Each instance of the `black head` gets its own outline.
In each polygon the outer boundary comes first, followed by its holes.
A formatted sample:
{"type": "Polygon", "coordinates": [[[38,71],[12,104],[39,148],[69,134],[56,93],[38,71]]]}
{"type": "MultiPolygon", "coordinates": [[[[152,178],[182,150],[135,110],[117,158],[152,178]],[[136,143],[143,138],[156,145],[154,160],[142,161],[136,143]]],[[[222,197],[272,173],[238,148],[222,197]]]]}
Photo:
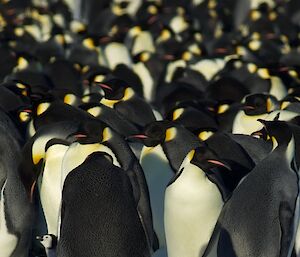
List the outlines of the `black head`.
{"type": "Polygon", "coordinates": [[[141,134],[131,136],[127,138],[130,141],[138,141],[144,144],[145,146],[150,147],[154,147],[160,144],[163,144],[168,138],[168,129],[172,128],[175,125],[171,122],[166,120],[162,121],[156,121],[146,126],[141,134]]]}
{"type": "Polygon", "coordinates": [[[18,119],[20,123],[27,124],[32,118],[32,113],[31,106],[22,106],[24,107],[20,107],[17,112],[18,112],[18,118],[20,119],[18,119]]]}
{"type": "Polygon", "coordinates": [[[222,160],[211,150],[207,147],[203,146],[200,146],[194,150],[190,153],[192,157],[190,162],[195,165],[201,168],[203,171],[208,172],[212,169],[215,168],[221,168],[229,170],[231,170],[231,169],[228,164],[226,164],[224,160],[222,160]]]}
{"type": "Polygon", "coordinates": [[[113,100],[117,100],[121,99],[124,95],[125,94],[125,90],[128,86],[128,85],[125,81],[115,78],[107,81],[105,81],[102,83],[97,83],[103,90],[105,94],[105,98],[108,99],[113,100]]]}
{"type": "Polygon", "coordinates": [[[4,86],[13,92],[17,95],[22,96],[29,97],[31,93],[31,90],[30,85],[27,84],[23,82],[16,80],[15,81],[7,82],[1,84],[1,86],[4,86]]]}
{"type": "Polygon", "coordinates": [[[278,109],[279,104],[277,100],[274,96],[267,94],[254,94],[246,96],[244,105],[243,107],[245,114],[251,116],[264,114],[269,113],[277,109],[278,109]]]}
{"type": "Polygon", "coordinates": [[[110,161],[108,162],[113,163],[113,159],[112,156],[105,152],[102,152],[98,151],[96,152],[91,153],[93,154],[88,155],[88,156],[85,160],[85,162],[89,161],[93,161],[100,158],[104,158],[105,161],[110,161]]]}
{"type": "Polygon", "coordinates": [[[261,122],[264,126],[265,132],[262,133],[267,133],[267,135],[272,141],[274,145],[282,146],[286,146],[291,142],[293,135],[291,130],[288,125],[285,121],[273,120],[275,121],[267,121],[259,119],[258,121],[261,122]]]}
{"type": "Polygon", "coordinates": [[[55,235],[51,234],[47,234],[42,236],[37,236],[36,239],[47,249],[52,249],[56,247],[57,243],[57,237],[55,235]]]}
{"type": "Polygon", "coordinates": [[[73,142],[77,142],[81,144],[90,144],[105,141],[110,137],[107,133],[109,133],[107,125],[99,120],[90,119],[81,123],[78,128],[76,132],[72,133],[67,139],[69,141],[73,142]]]}

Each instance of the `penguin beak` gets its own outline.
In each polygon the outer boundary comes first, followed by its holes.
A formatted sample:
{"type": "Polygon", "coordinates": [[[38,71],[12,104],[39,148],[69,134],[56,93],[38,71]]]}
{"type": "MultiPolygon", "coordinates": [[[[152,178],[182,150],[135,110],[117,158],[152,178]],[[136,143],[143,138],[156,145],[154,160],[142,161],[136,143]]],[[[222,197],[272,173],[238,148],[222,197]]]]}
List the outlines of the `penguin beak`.
{"type": "Polygon", "coordinates": [[[206,161],[209,163],[211,163],[216,165],[219,166],[223,167],[231,171],[233,170],[228,166],[230,165],[228,165],[223,162],[216,160],[210,159],[206,161]]]}
{"type": "Polygon", "coordinates": [[[75,142],[80,139],[87,138],[87,135],[83,133],[77,132],[74,133],[69,135],[66,140],[72,142],[72,143],[75,142]]]}
{"type": "Polygon", "coordinates": [[[89,80],[86,79],[82,81],[83,85],[83,86],[87,87],[91,85],[90,84],[89,80]]]}
{"type": "Polygon", "coordinates": [[[289,67],[284,66],[282,67],[281,67],[277,70],[280,72],[285,73],[289,71],[289,67]]]}
{"type": "Polygon", "coordinates": [[[215,53],[219,54],[223,54],[227,53],[227,49],[225,48],[217,48],[216,50],[215,48],[215,53]]]}
{"type": "Polygon", "coordinates": [[[133,135],[126,137],[126,141],[133,142],[138,141],[149,138],[149,137],[143,134],[135,134],[137,135],[133,135]]]}
{"type": "Polygon", "coordinates": [[[157,15],[153,15],[155,16],[151,16],[148,20],[147,23],[150,25],[156,22],[158,19],[157,15]]]}
{"type": "Polygon", "coordinates": [[[109,86],[105,84],[101,83],[97,84],[103,89],[107,89],[111,91],[113,91],[113,89],[109,86]]]}
{"type": "Polygon", "coordinates": [[[255,108],[255,107],[248,105],[242,105],[241,109],[242,107],[242,110],[246,111],[249,110],[254,110],[255,108]]]}
{"type": "Polygon", "coordinates": [[[175,59],[175,56],[170,54],[165,54],[164,56],[163,54],[163,59],[166,60],[171,61],[175,59]]]}
{"type": "Polygon", "coordinates": [[[102,44],[103,44],[107,43],[111,41],[111,37],[107,36],[103,36],[105,37],[101,37],[99,40],[99,43],[102,44]]]}
{"type": "Polygon", "coordinates": [[[31,186],[30,191],[30,202],[33,203],[33,197],[36,184],[36,182],[35,180],[31,186]]]}
{"type": "Polygon", "coordinates": [[[85,134],[77,133],[79,134],[75,134],[74,136],[76,139],[85,138],[88,136],[85,134]]]}
{"type": "Polygon", "coordinates": [[[251,135],[251,136],[255,136],[259,137],[259,138],[263,136],[263,133],[260,131],[255,131],[257,132],[253,132],[251,135]]]}
{"type": "Polygon", "coordinates": [[[277,36],[273,33],[267,33],[266,35],[266,39],[270,39],[269,40],[277,38],[275,37],[277,36]]]}

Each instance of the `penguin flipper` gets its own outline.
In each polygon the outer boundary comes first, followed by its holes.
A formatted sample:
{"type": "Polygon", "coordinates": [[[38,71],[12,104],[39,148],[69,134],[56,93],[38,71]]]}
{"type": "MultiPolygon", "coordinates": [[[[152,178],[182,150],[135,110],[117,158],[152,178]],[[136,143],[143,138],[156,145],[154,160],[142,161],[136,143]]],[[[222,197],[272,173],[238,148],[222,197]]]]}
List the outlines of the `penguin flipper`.
{"type": "Polygon", "coordinates": [[[136,202],[136,207],[139,214],[142,225],[147,239],[150,250],[154,250],[158,249],[158,245],[157,241],[158,241],[153,228],[152,215],[150,203],[150,198],[148,189],[145,177],[140,165],[136,162],[132,162],[128,169],[126,171],[132,186],[134,198],[136,202]]]}

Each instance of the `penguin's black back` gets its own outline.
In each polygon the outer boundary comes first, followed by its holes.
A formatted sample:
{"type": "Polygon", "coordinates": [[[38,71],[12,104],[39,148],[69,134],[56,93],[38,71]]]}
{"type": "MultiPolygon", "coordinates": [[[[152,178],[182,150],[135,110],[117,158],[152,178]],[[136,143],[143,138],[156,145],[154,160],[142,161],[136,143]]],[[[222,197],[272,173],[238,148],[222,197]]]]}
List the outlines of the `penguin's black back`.
{"type": "Polygon", "coordinates": [[[298,193],[298,185],[296,173],[291,171],[282,151],[274,150],[268,157],[258,164],[236,189],[231,198],[225,205],[220,217],[219,222],[221,225],[221,229],[218,246],[218,256],[226,257],[239,256],[287,256],[287,249],[290,245],[292,232],[295,206],[298,193]]]}
{"type": "Polygon", "coordinates": [[[18,242],[11,257],[27,257],[28,255],[31,239],[31,227],[33,223],[33,210],[26,193],[25,188],[19,176],[18,169],[22,169],[22,166],[19,167],[20,161],[21,160],[20,147],[18,143],[10,132],[0,126],[0,168],[1,172],[0,183],[1,189],[6,179],[6,182],[4,192],[4,207],[6,224],[8,232],[14,235],[18,238],[18,242]]]}
{"type": "Polygon", "coordinates": [[[139,163],[134,154],[125,140],[120,136],[116,133],[114,133],[111,139],[103,143],[105,145],[109,147],[114,153],[121,166],[125,171],[131,183],[134,197],[136,202],[136,207],[140,215],[147,237],[149,248],[154,248],[154,251],[157,246],[155,245],[153,225],[152,220],[152,216],[150,204],[148,187],[146,181],[144,173],[139,163]]]}
{"type": "Polygon", "coordinates": [[[58,256],[87,256],[107,256],[134,257],[149,256],[145,235],[136,210],[130,181],[123,170],[115,166],[99,152],[95,152],[86,159],[84,163],[73,170],[67,177],[64,184],[63,192],[61,230],[61,235],[58,247],[58,256]]]}
{"type": "Polygon", "coordinates": [[[115,105],[115,109],[121,114],[128,119],[128,120],[137,125],[143,127],[152,122],[155,121],[155,117],[149,104],[148,104],[141,98],[137,96],[133,96],[133,97],[126,101],[121,101],[115,105]]]}

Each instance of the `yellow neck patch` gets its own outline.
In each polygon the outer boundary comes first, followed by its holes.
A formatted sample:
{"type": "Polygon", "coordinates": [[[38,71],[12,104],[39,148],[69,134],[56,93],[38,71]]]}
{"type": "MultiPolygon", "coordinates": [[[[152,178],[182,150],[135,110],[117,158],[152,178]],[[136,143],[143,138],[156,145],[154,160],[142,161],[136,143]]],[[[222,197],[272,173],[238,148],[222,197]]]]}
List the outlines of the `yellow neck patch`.
{"type": "Polygon", "coordinates": [[[103,136],[102,142],[104,142],[109,141],[112,137],[112,132],[110,128],[106,127],[107,128],[104,128],[102,136],[103,136]]]}
{"type": "Polygon", "coordinates": [[[178,108],[180,109],[176,109],[173,113],[173,115],[172,120],[176,120],[177,119],[181,116],[184,111],[184,108],[178,108]]]}
{"type": "Polygon", "coordinates": [[[36,110],[37,115],[41,115],[43,113],[49,108],[50,104],[51,103],[46,102],[44,103],[40,103],[37,108],[37,112],[36,110]]]}
{"type": "Polygon", "coordinates": [[[177,129],[173,127],[166,130],[165,142],[166,142],[170,141],[174,139],[177,133],[177,129]]]}
{"type": "Polygon", "coordinates": [[[187,157],[189,161],[190,163],[193,158],[195,153],[195,150],[191,150],[188,154],[187,157]]]}

